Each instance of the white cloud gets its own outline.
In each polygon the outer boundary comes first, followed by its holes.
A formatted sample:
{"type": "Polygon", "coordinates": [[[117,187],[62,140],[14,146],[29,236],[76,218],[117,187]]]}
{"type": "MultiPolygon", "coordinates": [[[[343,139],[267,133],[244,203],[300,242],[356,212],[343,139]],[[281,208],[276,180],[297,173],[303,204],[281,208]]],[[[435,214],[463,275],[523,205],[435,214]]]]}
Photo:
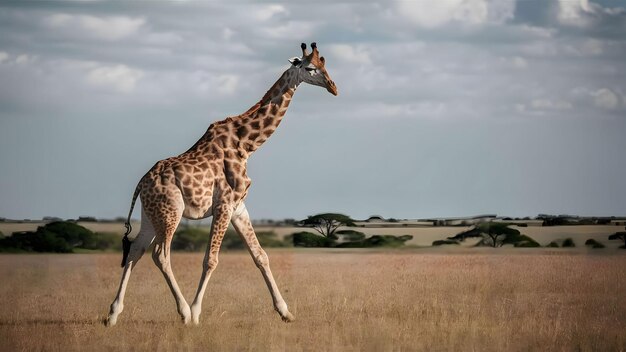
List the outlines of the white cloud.
{"type": "Polygon", "coordinates": [[[570,102],[563,100],[553,100],[542,98],[538,99],[531,100],[531,107],[537,110],[567,110],[572,109],[572,105],[570,102]]]}
{"type": "Polygon", "coordinates": [[[227,95],[233,94],[237,90],[239,81],[239,77],[236,75],[229,74],[219,75],[217,81],[218,85],[217,90],[221,93],[227,95]]]}
{"type": "Polygon", "coordinates": [[[510,0],[500,1],[476,0],[439,0],[437,1],[400,1],[397,3],[399,13],[407,18],[412,22],[417,25],[428,28],[434,28],[452,22],[458,22],[468,24],[501,23],[513,17],[515,6],[515,2],[510,0]]]}
{"type": "Polygon", "coordinates": [[[114,66],[101,66],[90,70],[88,73],[86,78],[89,83],[96,86],[109,87],[123,93],[127,93],[133,91],[138,80],[143,76],[143,72],[140,70],[130,68],[125,65],[116,65],[114,66]]]}
{"type": "Polygon", "coordinates": [[[500,61],[506,66],[504,67],[508,67],[521,70],[527,68],[528,64],[527,60],[522,57],[518,56],[514,56],[516,57],[508,58],[500,58],[500,61]]]}
{"type": "Polygon", "coordinates": [[[562,48],[563,53],[571,55],[580,56],[597,56],[602,55],[605,51],[606,45],[603,41],[595,39],[587,39],[578,43],[567,45],[563,45],[562,48]]]}
{"type": "Polygon", "coordinates": [[[236,32],[230,28],[229,27],[225,27],[222,31],[222,39],[226,41],[229,41],[233,36],[236,32]]]}
{"type": "Polygon", "coordinates": [[[556,31],[555,29],[551,28],[532,26],[525,24],[518,27],[524,34],[530,35],[534,37],[541,38],[545,38],[545,39],[553,37],[556,31]]]}
{"type": "Polygon", "coordinates": [[[150,33],[144,36],[143,37],[146,43],[154,45],[168,47],[179,43],[183,41],[183,39],[180,35],[173,33],[164,32],[160,33],[150,33]]]}
{"type": "Polygon", "coordinates": [[[580,0],[576,1],[568,0],[559,0],[559,7],[558,20],[563,24],[581,27],[585,27],[589,25],[600,16],[617,16],[626,13],[625,8],[606,8],[596,3],[586,0],[580,0]]]}
{"type": "Polygon", "coordinates": [[[288,15],[289,13],[285,7],[281,5],[277,4],[274,4],[265,6],[258,10],[254,11],[254,16],[256,20],[262,21],[266,21],[270,19],[274,16],[278,14],[283,14],[288,15]]]}
{"type": "Polygon", "coordinates": [[[83,32],[88,34],[93,37],[104,40],[113,41],[125,38],[137,32],[141,26],[145,25],[145,19],[140,17],[135,18],[123,16],[99,17],[88,15],[77,15],[60,13],[48,16],[46,23],[49,27],[67,30],[79,33],[83,32]]]}
{"type": "Polygon", "coordinates": [[[36,59],[36,57],[31,55],[24,54],[18,55],[15,60],[15,62],[16,64],[21,65],[31,63],[35,61],[36,59]]]}
{"type": "Polygon", "coordinates": [[[259,29],[260,33],[272,39],[280,39],[291,40],[309,37],[313,34],[315,27],[314,23],[306,21],[288,21],[278,24],[279,25],[263,26],[259,29]]]}
{"type": "Polygon", "coordinates": [[[355,46],[344,44],[335,44],[328,47],[328,51],[329,50],[331,54],[338,58],[338,59],[347,63],[360,64],[364,64],[368,65],[372,62],[369,54],[363,45],[355,46]]]}
{"type": "Polygon", "coordinates": [[[4,63],[3,62],[8,60],[9,58],[9,54],[3,51],[0,51],[0,63],[4,63]]]}
{"type": "Polygon", "coordinates": [[[580,48],[580,52],[585,55],[600,55],[604,53],[604,44],[602,41],[595,39],[589,39],[584,41],[580,48]]]}
{"type": "Polygon", "coordinates": [[[572,90],[572,95],[591,106],[608,111],[613,111],[622,108],[626,108],[626,98],[620,88],[611,89],[607,88],[592,89],[585,87],[577,87],[572,90]]]}
{"type": "Polygon", "coordinates": [[[603,88],[596,91],[589,93],[592,95],[595,106],[603,109],[610,110],[614,110],[618,108],[620,104],[620,97],[616,93],[611,90],[606,88],[603,88]]]}

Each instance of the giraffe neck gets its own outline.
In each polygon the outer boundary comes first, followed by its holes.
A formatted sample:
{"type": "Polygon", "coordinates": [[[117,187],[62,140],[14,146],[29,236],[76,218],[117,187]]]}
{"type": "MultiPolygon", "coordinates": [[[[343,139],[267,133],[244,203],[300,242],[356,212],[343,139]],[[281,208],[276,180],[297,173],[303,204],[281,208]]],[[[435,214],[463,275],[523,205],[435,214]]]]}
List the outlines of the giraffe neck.
{"type": "Polygon", "coordinates": [[[236,126],[236,132],[239,142],[239,146],[248,154],[253,152],[261,146],[274,132],[282,120],[285,113],[298,86],[302,81],[298,74],[298,70],[294,68],[290,68],[282,74],[280,78],[276,81],[259,102],[252,107],[238,119],[236,126]]]}

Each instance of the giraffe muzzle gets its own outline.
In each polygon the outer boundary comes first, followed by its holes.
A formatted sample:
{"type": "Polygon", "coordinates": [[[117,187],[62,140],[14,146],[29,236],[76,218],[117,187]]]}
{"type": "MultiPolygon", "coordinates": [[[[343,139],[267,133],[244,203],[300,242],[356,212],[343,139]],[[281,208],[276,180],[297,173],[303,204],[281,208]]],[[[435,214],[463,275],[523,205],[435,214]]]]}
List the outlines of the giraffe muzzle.
{"type": "Polygon", "coordinates": [[[336,96],[338,95],[338,91],[336,86],[334,82],[331,80],[330,80],[327,85],[327,91],[336,96]]]}

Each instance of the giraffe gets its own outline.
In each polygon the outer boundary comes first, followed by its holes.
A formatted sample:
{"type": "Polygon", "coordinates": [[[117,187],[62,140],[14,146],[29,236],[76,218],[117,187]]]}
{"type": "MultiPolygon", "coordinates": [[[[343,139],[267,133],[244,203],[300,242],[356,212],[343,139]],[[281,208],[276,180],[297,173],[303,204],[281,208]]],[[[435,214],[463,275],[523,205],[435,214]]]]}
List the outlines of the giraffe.
{"type": "Polygon", "coordinates": [[[316,43],[311,43],[311,53],[307,51],[306,44],[301,43],[302,56],[289,59],[291,65],[271,87],[259,102],[242,114],[211,124],[202,137],[188,150],[178,156],[159,161],[141,178],[134,192],[126,224],[126,232],[123,239],[122,279],[105,324],[109,326],[115,325],[124,305],[124,298],[131,271],[148,248],[153,242],[152,259],[161,271],[175,299],[178,313],[184,325],[192,322],[198,325],[204,293],[212,273],[217,268],[219,251],[227,226],[231,223],[244,242],[256,265],[259,269],[270,292],[274,308],[285,323],[295,320],[283,298],[273,277],[266,252],[261,248],[251,223],[244,201],[251,183],[246,171],[248,157],[271,136],[280,123],[298,86],[303,82],[325,88],[333,95],[338,95],[337,87],[326,70],[324,57],[319,55],[316,43]],[[193,219],[213,217],[209,240],[202,264],[202,273],[193,303],[189,306],[180,289],[172,271],[170,257],[170,245],[176,229],[182,217],[193,219]],[[139,195],[142,202],[141,230],[131,242],[128,236],[131,231],[130,220],[136,200],[139,195]]]}

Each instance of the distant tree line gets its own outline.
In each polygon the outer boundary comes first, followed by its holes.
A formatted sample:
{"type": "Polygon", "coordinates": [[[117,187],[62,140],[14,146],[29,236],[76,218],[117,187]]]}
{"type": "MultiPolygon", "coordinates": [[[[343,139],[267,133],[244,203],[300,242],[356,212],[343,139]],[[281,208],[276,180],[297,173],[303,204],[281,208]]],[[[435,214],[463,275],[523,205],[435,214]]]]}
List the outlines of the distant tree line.
{"type": "MultiPolygon", "coordinates": [[[[402,236],[376,235],[368,237],[363,233],[352,229],[339,228],[354,225],[354,220],[343,214],[325,213],[309,217],[299,222],[300,226],[314,228],[318,233],[302,231],[280,238],[272,231],[257,231],[257,237],[262,247],[293,247],[356,248],[389,247],[401,247],[414,237],[407,235],[402,236]]],[[[66,253],[111,250],[121,250],[120,235],[113,233],[96,233],[71,221],[55,221],[39,227],[34,231],[15,232],[10,236],[5,236],[0,232],[0,252],[43,252],[66,253]]],[[[540,244],[530,237],[513,228],[508,223],[484,222],[447,239],[434,241],[432,246],[451,245],[459,245],[468,238],[481,238],[475,246],[489,246],[495,248],[510,245],[517,247],[540,247],[540,244]]],[[[172,250],[193,252],[205,250],[211,233],[201,228],[184,226],[178,229],[173,239],[172,250]]],[[[245,249],[245,244],[235,230],[228,230],[222,243],[222,248],[229,250],[245,249]]],[[[574,241],[570,237],[563,240],[550,242],[546,247],[576,247],[574,241]]],[[[626,248],[626,232],[617,232],[609,236],[609,240],[617,240],[625,242],[620,248],[626,248]]],[[[588,239],[584,245],[593,248],[605,248],[603,244],[593,239],[588,239]]]]}

